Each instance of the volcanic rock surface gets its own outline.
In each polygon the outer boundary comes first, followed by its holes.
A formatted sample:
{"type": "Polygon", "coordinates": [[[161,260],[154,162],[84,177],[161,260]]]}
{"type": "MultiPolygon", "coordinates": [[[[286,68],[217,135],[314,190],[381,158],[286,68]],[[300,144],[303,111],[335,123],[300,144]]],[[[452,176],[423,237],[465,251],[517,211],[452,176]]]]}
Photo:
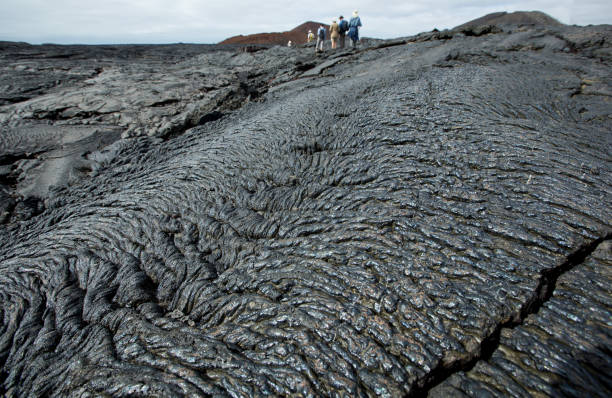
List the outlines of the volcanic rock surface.
{"type": "Polygon", "coordinates": [[[610,359],[610,321],[612,317],[612,241],[608,240],[602,244],[577,267],[560,276],[551,297],[536,314],[527,316],[523,324],[513,329],[505,328],[501,330],[500,345],[486,361],[479,361],[470,372],[459,372],[434,389],[429,396],[436,397],[461,396],[540,396],[609,397],[612,384],[612,363],[610,359]],[[588,331],[583,329],[588,324],[588,331]]]}
{"type": "Polygon", "coordinates": [[[178,46],[66,47],[5,43],[1,46],[0,173],[0,393],[7,397],[124,396],[480,396],[611,395],[611,342],[611,97],[612,27],[505,27],[471,28],[429,33],[316,56],[311,48],[178,46]]]}

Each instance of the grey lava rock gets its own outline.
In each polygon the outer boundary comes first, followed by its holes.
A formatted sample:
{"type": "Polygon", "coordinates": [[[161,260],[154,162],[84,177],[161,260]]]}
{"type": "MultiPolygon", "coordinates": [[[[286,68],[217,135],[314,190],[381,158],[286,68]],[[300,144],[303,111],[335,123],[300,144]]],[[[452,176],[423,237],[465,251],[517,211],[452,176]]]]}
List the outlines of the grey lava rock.
{"type": "Polygon", "coordinates": [[[610,360],[612,305],[612,241],[608,240],[597,246],[596,250],[578,266],[560,277],[551,298],[543,306],[536,315],[530,315],[519,327],[502,329],[499,346],[488,359],[477,362],[472,371],[456,373],[441,385],[432,390],[429,397],[468,396],[506,396],[511,397],[552,396],[570,396],[609,397],[612,385],[612,364],[610,360]]]}
{"type": "Polygon", "coordinates": [[[216,120],[247,102],[258,99],[267,89],[265,83],[281,74],[289,80],[308,68],[298,68],[312,58],[284,48],[272,48],[264,52],[242,51],[243,47],[202,45],[149,46],[141,45],[109,46],[30,46],[25,43],[0,43],[0,87],[4,88],[5,97],[0,98],[0,164],[12,166],[12,172],[5,174],[16,183],[8,184],[9,194],[17,200],[31,198],[46,199],[50,188],[64,186],[87,176],[99,166],[92,159],[96,153],[117,140],[147,136],[168,139],[190,128],[216,120]]]}
{"type": "MultiPolygon", "coordinates": [[[[388,42],[375,41],[356,50],[314,56],[312,49],[275,47],[254,52],[223,49],[148,48],[136,57],[134,47],[105,49],[114,54],[100,72],[70,85],[39,89],[46,93],[20,102],[11,100],[0,108],[4,137],[17,144],[2,147],[2,183],[15,198],[0,229],[0,393],[7,397],[122,396],[358,396],[477,395],[576,394],[592,391],[609,396],[610,342],[609,327],[610,300],[609,246],[612,235],[610,128],[610,26],[497,29],[478,35],[434,32],[388,42]],[[53,153],[72,164],[42,195],[17,194],[45,169],[39,163],[54,160],[53,153]],[[598,381],[585,390],[585,379],[598,381]]],[[[72,48],[63,60],[82,56],[72,48]]]]}

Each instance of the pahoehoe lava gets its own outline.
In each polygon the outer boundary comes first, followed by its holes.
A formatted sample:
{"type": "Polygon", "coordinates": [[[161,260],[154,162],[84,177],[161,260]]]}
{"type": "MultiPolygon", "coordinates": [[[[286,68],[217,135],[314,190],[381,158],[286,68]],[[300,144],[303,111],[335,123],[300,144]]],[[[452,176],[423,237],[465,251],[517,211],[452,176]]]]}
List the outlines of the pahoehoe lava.
{"type": "MultiPolygon", "coordinates": [[[[609,396],[611,392],[612,238],[610,196],[612,27],[502,26],[425,33],[392,41],[372,41],[359,50],[314,56],[312,48],[206,49],[177,46],[183,53],[180,60],[164,54],[181,81],[155,74],[172,93],[144,79],[136,64],[164,65],[149,49],[135,57],[135,46],[118,49],[104,71],[87,66],[93,56],[42,47],[3,50],[31,59],[34,51],[60,51],[59,62],[81,62],[79,71],[23,90],[11,85],[0,106],[0,321],[0,394],[9,397],[176,396],[609,396]],[[49,182],[48,191],[27,182],[39,163],[52,164],[70,177],[49,182]],[[112,80],[115,94],[101,91],[112,80]],[[138,94],[138,83],[147,88],[147,94],[138,94]],[[160,111],[165,119],[147,118],[160,111]]],[[[3,70],[36,75],[34,60],[27,72],[3,59],[3,70]]]]}

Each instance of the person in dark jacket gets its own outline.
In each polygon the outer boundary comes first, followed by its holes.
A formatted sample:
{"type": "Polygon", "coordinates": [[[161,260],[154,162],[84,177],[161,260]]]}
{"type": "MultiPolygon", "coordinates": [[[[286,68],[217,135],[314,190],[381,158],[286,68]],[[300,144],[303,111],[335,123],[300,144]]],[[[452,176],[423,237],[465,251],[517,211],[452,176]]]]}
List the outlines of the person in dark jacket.
{"type": "Polygon", "coordinates": [[[340,33],[339,41],[339,46],[342,50],[345,46],[345,40],[346,32],[349,30],[348,23],[343,17],[343,15],[339,16],[339,23],[338,21],[339,29],[339,35],[340,33]]]}
{"type": "Polygon", "coordinates": [[[323,51],[323,48],[326,36],[326,32],[325,28],[322,24],[318,29],[317,34],[317,41],[315,49],[316,52],[323,51]]]}
{"type": "Polygon", "coordinates": [[[358,15],[358,11],[356,10],[355,10],[349,22],[349,28],[348,35],[351,40],[352,46],[354,48],[355,48],[357,43],[359,40],[359,29],[362,25],[360,18],[358,15]]]}

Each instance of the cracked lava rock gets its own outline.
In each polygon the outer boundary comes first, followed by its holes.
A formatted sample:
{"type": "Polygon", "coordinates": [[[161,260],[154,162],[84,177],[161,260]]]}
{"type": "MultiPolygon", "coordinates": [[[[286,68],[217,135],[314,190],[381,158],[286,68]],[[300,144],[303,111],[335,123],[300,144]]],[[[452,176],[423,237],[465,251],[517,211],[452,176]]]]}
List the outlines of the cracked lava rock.
{"type": "Polygon", "coordinates": [[[532,27],[434,32],[392,41],[372,41],[356,50],[317,55],[308,47],[256,49],[189,47],[71,47],[3,44],[0,164],[0,393],[7,397],[180,396],[611,396],[611,311],[611,46],[611,26],[532,27]]]}

